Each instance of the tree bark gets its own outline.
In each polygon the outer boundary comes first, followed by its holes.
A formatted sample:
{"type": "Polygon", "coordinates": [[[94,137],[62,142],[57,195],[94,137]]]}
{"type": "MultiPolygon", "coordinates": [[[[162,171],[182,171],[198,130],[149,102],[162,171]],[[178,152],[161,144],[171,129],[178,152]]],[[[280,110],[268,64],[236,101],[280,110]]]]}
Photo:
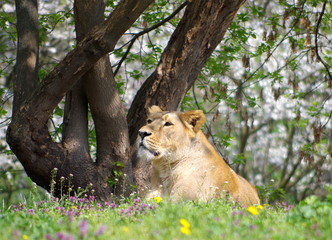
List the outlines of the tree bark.
{"type": "Polygon", "coordinates": [[[38,64],[39,42],[38,10],[38,5],[37,0],[16,0],[15,2],[17,19],[17,31],[18,39],[16,63],[15,69],[14,86],[14,93],[13,114],[15,114],[20,106],[27,97],[33,92],[36,87],[38,83],[38,64]]]}
{"type": "Polygon", "coordinates": [[[89,152],[88,133],[88,104],[86,96],[83,87],[83,83],[80,79],[71,90],[66,94],[65,103],[63,123],[62,140],[63,146],[71,152],[71,155],[76,155],[75,160],[79,155],[83,155],[87,158],[91,157],[90,156],[89,152]]]}
{"type": "MultiPolygon", "coordinates": [[[[134,144],[136,140],[139,128],[145,123],[147,108],[152,105],[158,105],[165,110],[176,110],[186,91],[190,89],[194,83],[207,60],[220,42],[234,17],[240,7],[245,1],[241,0],[234,1],[230,0],[194,0],[189,3],[181,20],[171,37],[168,44],[154,73],[147,79],[139,90],[135,97],[128,113],[127,119],[129,127],[130,143],[134,144]]],[[[135,178],[139,187],[147,185],[148,173],[145,169],[149,169],[150,164],[138,162],[135,171],[135,178]]]]}

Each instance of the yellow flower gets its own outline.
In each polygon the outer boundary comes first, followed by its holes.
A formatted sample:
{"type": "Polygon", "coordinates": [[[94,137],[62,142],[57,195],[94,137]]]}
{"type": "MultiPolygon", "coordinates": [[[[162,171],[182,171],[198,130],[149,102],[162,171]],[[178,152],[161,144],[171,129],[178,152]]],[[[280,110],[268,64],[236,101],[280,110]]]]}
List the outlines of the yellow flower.
{"type": "Polygon", "coordinates": [[[257,208],[253,206],[249,206],[247,209],[247,211],[253,215],[258,215],[258,209],[257,208]]]}
{"type": "Polygon", "coordinates": [[[29,236],[24,234],[23,236],[22,234],[22,239],[25,240],[29,240],[29,236]]]}
{"type": "Polygon", "coordinates": [[[257,207],[258,209],[263,210],[265,208],[261,205],[258,205],[257,207]]]}
{"type": "Polygon", "coordinates": [[[77,207],[75,206],[70,207],[73,209],[77,209],[77,207]]]}
{"type": "Polygon", "coordinates": [[[182,233],[186,235],[190,235],[191,233],[190,224],[186,219],[182,218],[183,219],[179,219],[181,220],[179,221],[181,225],[182,226],[180,230],[181,232],[182,233]]]}
{"type": "Polygon", "coordinates": [[[162,198],[158,196],[156,197],[153,198],[153,199],[156,203],[160,203],[162,200],[162,198]]]}
{"type": "Polygon", "coordinates": [[[185,234],[186,235],[190,235],[191,233],[191,232],[190,228],[181,227],[181,233],[185,234]]]}
{"type": "Polygon", "coordinates": [[[188,228],[190,228],[190,224],[186,219],[182,218],[181,220],[180,218],[180,223],[183,227],[188,228]]]}
{"type": "Polygon", "coordinates": [[[123,229],[124,232],[128,232],[129,230],[130,229],[126,226],[124,226],[123,229]]]}

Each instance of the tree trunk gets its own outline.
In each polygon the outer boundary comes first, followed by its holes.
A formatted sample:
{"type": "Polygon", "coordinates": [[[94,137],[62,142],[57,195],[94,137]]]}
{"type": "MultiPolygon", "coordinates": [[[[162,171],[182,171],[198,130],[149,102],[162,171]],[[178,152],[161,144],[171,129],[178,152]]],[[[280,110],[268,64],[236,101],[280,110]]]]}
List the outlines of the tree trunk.
{"type": "MultiPolygon", "coordinates": [[[[117,166],[126,166],[125,171],[129,180],[132,176],[131,169],[131,163],[129,160],[129,143],[128,128],[125,119],[125,115],[123,107],[116,85],[109,58],[106,56],[100,59],[83,77],[84,86],[84,90],[87,96],[95,126],[97,141],[97,157],[96,161],[100,171],[104,171],[103,175],[108,176],[109,179],[114,178],[113,169],[117,166]]],[[[105,4],[103,0],[96,0],[94,1],[75,1],[74,5],[77,36],[78,41],[82,40],[89,32],[92,28],[103,21],[103,16],[105,8],[105,4]]]]}
{"type": "Polygon", "coordinates": [[[13,114],[17,113],[17,110],[22,103],[33,91],[36,87],[38,83],[38,66],[39,40],[38,11],[38,5],[37,0],[16,0],[15,3],[16,7],[17,23],[17,33],[18,37],[16,65],[15,67],[14,88],[14,95],[13,114]]]}
{"type": "MultiPolygon", "coordinates": [[[[145,122],[147,108],[152,105],[158,105],[165,110],[175,110],[185,94],[193,85],[205,63],[220,42],[239,8],[244,2],[244,0],[232,1],[234,0],[194,0],[189,3],[186,9],[183,17],[171,37],[167,46],[155,71],[144,83],[136,95],[128,114],[127,119],[129,127],[130,143],[134,144],[136,140],[138,130],[145,122]]],[[[149,163],[138,163],[135,172],[135,178],[139,187],[146,186],[148,177],[147,172],[143,169],[149,169],[149,163]]]]}
{"type": "MultiPolygon", "coordinates": [[[[88,75],[88,73],[82,77],[66,95],[63,125],[62,141],[65,148],[70,149],[71,155],[79,155],[84,154],[86,158],[90,158],[89,152],[88,133],[88,102],[83,84],[88,75]]],[[[74,1],[74,12],[76,36],[77,44],[79,44],[89,32],[94,27],[104,21],[104,16],[105,4],[103,0],[93,0],[89,1],[74,1]]],[[[99,76],[91,76],[97,78],[99,76]]]]}
{"type": "MultiPolygon", "coordinates": [[[[50,191],[51,173],[54,168],[58,168],[56,180],[58,184],[61,176],[68,178],[72,173],[71,187],[74,188],[80,187],[84,188],[92,182],[97,197],[101,199],[109,199],[111,195],[112,189],[105,180],[109,177],[108,171],[100,168],[109,168],[110,166],[105,167],[105,161],[97,165],[89,157],[84,154],[71,154],[76,150],[64,144],[56,143],[52,140],[47,127],[48,121],[54,109],[68,91],[71,90],[78,80],[82,78],[86,73],[100,58],[113,49],[117,41],[123,34],[134,22],[148,6],[153,0],[138,1],[134,0],[122,0],[107,20],[96,27],[92,33],[82,40],[75,49],[68,54],[43,81],[31,97],[17,108],[17,112],[13,116],[12,121],[7,130],[7,140],[12,150],[24,167],[30,178],[39,185],[50,191]]],[[[59,197],[60,191],[59,187],[54,194],[59,197]]],[[[113,111],[114,115],[121,113],[121,111],[113,111]]],[[[71,135],[66,134],[65,138],[71,135]]],[[[23,17],[20,14],[18,18],[23,17]]],[[[27,60],[27,57],[21,56],[27,60]]]]}

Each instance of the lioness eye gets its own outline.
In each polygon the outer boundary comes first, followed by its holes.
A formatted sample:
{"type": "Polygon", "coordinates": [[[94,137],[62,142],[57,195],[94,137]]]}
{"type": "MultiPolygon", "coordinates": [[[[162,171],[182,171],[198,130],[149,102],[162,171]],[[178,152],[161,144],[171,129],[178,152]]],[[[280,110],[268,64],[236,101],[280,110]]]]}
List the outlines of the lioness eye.
{"type": "Polygon", "coordinates": [[[153,120],[149,119],[147,121],[148,124],[152,123],[152,121],[153,120]]]}
{"type": "Polygon", "coordinates": [[[164,126],[169,126],[174,125],[170,122],[165,122],[164,126]]]}

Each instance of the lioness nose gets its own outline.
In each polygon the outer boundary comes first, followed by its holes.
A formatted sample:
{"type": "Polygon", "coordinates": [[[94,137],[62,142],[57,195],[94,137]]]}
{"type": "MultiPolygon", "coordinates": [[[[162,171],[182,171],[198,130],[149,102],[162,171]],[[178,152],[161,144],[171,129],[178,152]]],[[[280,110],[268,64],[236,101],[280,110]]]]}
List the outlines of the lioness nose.
{"type": "Polygon", "coordinates": [[[144,139],[146,136],[150,136],[152,133],[145,131],[139,131],[139,134],[142,139],[144,139]]]}

